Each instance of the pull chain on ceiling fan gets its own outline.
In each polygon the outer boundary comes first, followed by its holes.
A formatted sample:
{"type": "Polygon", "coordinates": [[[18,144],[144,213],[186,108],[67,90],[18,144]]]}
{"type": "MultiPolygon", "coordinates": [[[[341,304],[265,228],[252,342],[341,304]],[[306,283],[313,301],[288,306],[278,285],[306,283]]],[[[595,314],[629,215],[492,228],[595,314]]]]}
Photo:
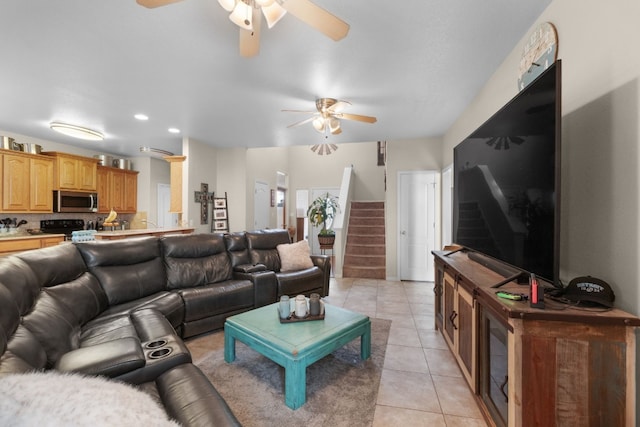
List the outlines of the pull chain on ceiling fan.
{"type": "MultiPolygon", "coordinates": [[[[260,11],[264,15],[268,28],[272,28],[279,20],[289,13],[337,42],[346,36],[350,28],[348,24],[339,18],[308,0],[217,0],[226,11],[230,12],[229,19],[240,28],[240,56],[249,57],[257,55],[259,51],[259,41],[261,21],[260,11]]],[[[150,8],[158,7],[178,2],[183,0],[136,0],[138,4],[150,8]]]]}

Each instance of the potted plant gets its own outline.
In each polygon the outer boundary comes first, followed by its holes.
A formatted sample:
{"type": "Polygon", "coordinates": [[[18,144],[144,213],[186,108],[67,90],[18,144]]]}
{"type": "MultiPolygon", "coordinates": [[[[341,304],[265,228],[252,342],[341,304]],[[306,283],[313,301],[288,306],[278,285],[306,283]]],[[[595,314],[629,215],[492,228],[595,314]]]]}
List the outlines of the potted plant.
{"type": "Polygon", "coordinates": [[[333,245],[335,238],[335,231],[331,229],[333,219],[336,213],[339,212],[339,205],[337,199],[328,193],[325,193],[314,200],[309,207],[307,213],[311,224],[317,227],[321,227],[318,237],[320,245],[333,245]],[[330,226],[326,226],[328,222],[330,226]]]}

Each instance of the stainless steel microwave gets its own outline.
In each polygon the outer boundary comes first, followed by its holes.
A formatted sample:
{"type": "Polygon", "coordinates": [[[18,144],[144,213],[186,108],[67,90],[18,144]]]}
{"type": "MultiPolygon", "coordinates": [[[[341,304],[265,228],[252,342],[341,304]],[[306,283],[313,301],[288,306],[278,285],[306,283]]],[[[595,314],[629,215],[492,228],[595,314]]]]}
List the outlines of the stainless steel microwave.
{"type": "Polygon", "coordinates": [[[98,208],[98,197],[97,193],[93,192],[67,191],[53,191],[53,208],[54,212],[91,213],[97,212],[98,208]]]}

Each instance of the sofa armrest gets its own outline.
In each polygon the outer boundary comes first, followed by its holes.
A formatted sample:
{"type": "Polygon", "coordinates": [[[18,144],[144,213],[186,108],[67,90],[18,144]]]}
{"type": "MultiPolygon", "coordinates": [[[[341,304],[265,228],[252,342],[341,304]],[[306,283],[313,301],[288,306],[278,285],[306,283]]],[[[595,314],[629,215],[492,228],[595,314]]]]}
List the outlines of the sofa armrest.
{"type": "Polygon", "coordinates": [[[259,264],[245,264],[239,265],[234,267],[234,272],[245,273],[253,273],[267,270],[267,267],[263,264],[257,263],[259,264]]]}
{"type": "Polygon", "coordinates": [[[329,284],[331,272],[331,260],[330,256],[326,255],[311,255],[312,262],[322,271],[323,275],[323,295],[320,296],[329,296],[329,284]]]}
{"type": "Polygon", "coordinates": [[[145,365],[145,356],[139,340],[133,337],[126,337],[91,346],[79,348],[66,353],[62,356],[56,364],[56,369],[65,372],[78,372],[91,375],[102,375],[110,377],[115,377],[120,375],[140,368],[145,365]]]}
{"type": "Polygon", "coordinates": [[[254,289],[254,307],[256,308],[276,302],[278,289],[278,281],[276,275],[273,271],[268,270],[251,273],[234,272],[234,279],[248,280],[252,282],[254,289]]]}

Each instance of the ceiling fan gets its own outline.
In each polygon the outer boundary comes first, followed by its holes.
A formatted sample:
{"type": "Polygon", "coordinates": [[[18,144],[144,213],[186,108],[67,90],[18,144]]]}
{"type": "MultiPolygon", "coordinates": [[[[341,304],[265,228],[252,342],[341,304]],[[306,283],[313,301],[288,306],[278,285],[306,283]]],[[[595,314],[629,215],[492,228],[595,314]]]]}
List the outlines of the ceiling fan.
{"type": "Polygon", "coordinates": [[[315,101],[317,111],[295,110],[281,110],[284,112],[292,112],[312,114],[312,116],[292,124],[287,127],[289,128],[299,126],[311,122],[315,130],[321,133],[336,135],[342,133],[340,119],[350,120],[370,123],[374,123],[378,120],[374,117],[347,113],[343,112],[344,108],[352,104],[347,101],[330,98],[320,98],[315,101]]]}
{"type": "MultiPolygon", "coordinates": [[[[346,36],[350,28],[348,24],[329,12],[308,0],[218,0],[219,4],[230,13],[229,19],[240,28],[240,54],[244,57],[251,57],[257,55],[259,51],[259,42],[261,22],[260,11],[264,15],[268,28],[272,28],[287,12],[334,40],[338,41],[346,36]]],[[[178,2],[183,0],[136,0],[138,4],[150,8],[158,7],[178,2]]]]}

